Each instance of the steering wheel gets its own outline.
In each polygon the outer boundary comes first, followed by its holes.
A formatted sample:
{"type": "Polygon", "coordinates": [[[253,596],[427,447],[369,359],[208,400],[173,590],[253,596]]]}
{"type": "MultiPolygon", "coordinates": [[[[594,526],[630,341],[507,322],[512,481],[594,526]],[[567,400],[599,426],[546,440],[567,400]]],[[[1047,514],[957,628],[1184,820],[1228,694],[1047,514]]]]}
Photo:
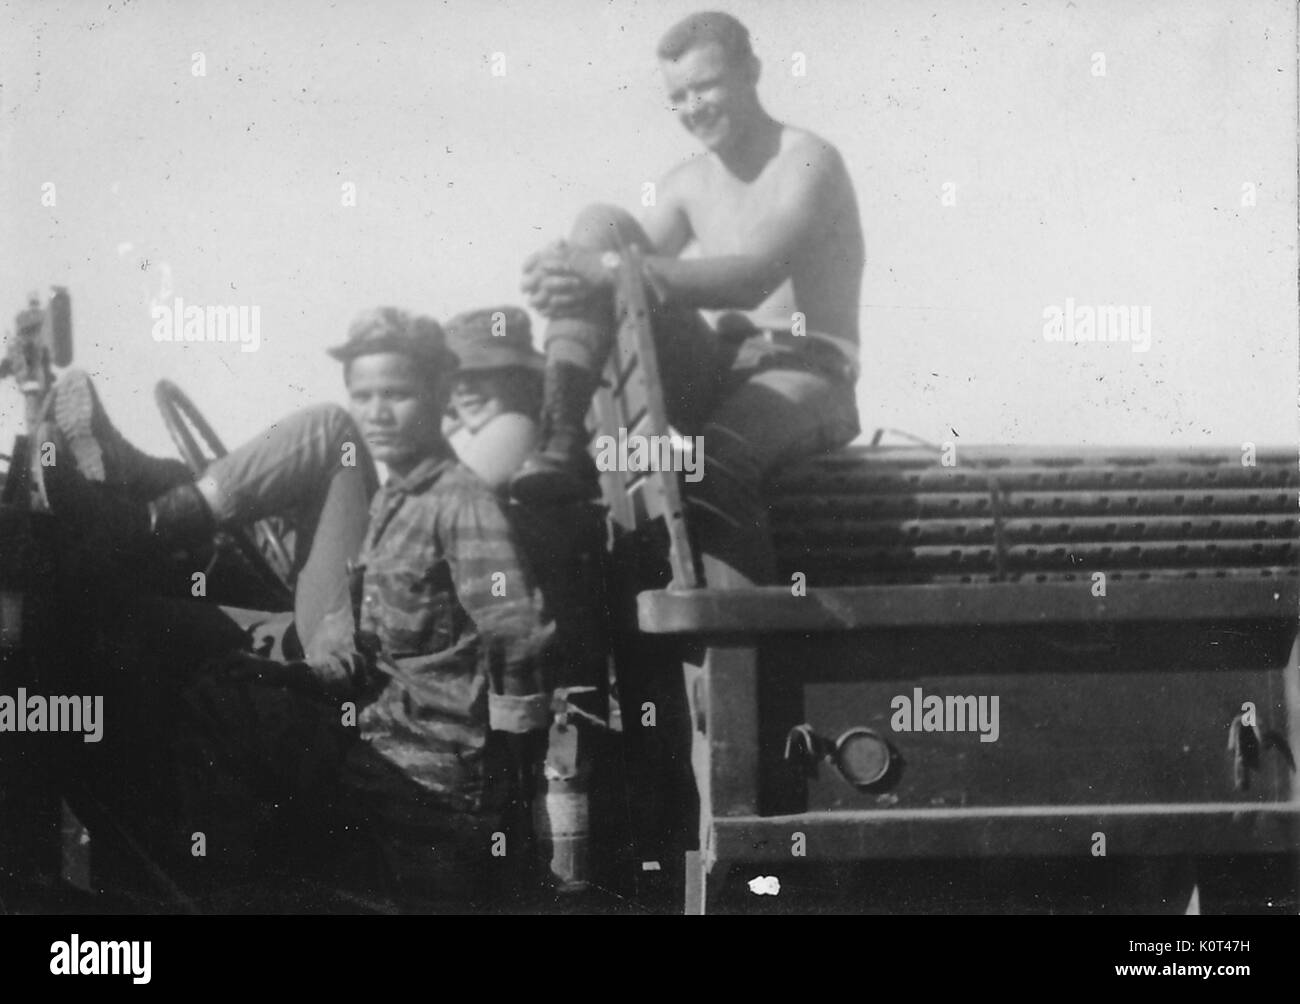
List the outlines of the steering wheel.
{"type": "MultiPolygon", "coordinates": [[[[217,533],[219,547],[223,537],[257,578],[262,580],[276,592],[288,593],[288,606],[292,608],[294,574],[293,561],[283,539],[284,527],[280,520],[262,519],[246,527],[223,527],[217,533]]],[[[224,456],[227,451],[219,438],[185,393],[175,384],[167,380],[159,380],[155,387],[155,400],[168,431],[182,458],[196,476],[202,474],[212,460],[224,456]],[[206,455],[193,433],[201,437],[208,451],[206,455]]]]}

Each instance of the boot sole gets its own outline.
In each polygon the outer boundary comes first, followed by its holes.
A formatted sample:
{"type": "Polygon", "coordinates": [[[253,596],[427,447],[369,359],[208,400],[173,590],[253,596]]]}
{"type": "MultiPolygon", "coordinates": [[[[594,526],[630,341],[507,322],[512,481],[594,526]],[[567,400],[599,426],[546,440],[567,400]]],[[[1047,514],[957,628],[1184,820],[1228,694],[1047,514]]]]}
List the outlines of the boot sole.
{"type": "Polygon", "coordinates": [[[102,482],[107,480],[107,468],[104,452],[94,434],[93,421],[96,401],[89,379],[83,374],[75,372],[64,375],[56,389],[54,408],[55,423],[72,453],[78,472],[88,480],[102,482]]]}

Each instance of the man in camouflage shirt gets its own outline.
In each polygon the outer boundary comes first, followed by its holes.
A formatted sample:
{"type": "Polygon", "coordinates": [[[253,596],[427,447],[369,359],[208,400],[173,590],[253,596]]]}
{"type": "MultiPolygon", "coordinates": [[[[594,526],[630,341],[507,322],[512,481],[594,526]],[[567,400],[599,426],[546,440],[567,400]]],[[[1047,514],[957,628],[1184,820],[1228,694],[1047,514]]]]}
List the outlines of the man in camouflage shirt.
{"type": "Polygon", "coordinates": [[[390,477],[371,502],[371,521],[357,570],[362,576],[358,626],[366,649],[378,646],[381,691],[360,713],[360,732],[371,747],[418,783],[473,812],[482,806],[485,748],[490,728],[517,735],[548,726],[550,718],[550,645],[554,626],[544,623],[534,579],[524,566],[498,494],[457,459],[439,431],[451,366],[437,361],[439,392],[402,433],[404,396],[418,391],[402,326],[432,323],[397,319],[395,335],[382,324],[368,329],[355,325],[347,343],[330,353],[346,363],[351,409],[372,456],[389,467],[390,477]]]}

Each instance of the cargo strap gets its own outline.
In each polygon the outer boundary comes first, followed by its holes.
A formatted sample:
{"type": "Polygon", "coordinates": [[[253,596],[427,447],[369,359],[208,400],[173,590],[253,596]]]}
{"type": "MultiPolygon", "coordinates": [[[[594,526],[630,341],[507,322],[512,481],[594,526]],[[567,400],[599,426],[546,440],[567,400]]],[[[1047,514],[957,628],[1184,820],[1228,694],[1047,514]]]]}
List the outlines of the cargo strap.
{"type": "MultiPolygon", "coordinates": [[[[990,514],[993,522],[994,544],[994,581],[1007,581],[1007,544],[1005,528],[1004,490],[995,473],[993,465],[985,462],[975,461],[972,466],[986,471],[988,478],[988,489],[990,496],[990,514]]],[[[879,446],[885,434],[890,433],[941,455],[943,451],[942,447],[904,430],[877,426],[871,441],[872,447],[879,446]]]]}

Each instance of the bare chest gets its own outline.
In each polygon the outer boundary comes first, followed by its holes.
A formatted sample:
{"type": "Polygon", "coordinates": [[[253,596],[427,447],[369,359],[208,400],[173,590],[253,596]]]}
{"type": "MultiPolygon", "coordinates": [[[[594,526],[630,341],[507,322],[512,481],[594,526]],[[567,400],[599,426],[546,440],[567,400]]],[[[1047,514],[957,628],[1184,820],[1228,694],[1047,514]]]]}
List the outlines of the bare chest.
{"type": "Polygon", "coordinates": [[[770,168],[751,181],[745,182],[718,169],[708,173],[687,199],[687,209],[692,230],[701,254],[709,256],[743,253],[752,246],[754,236],[777,205],[778,179],[775,171],[770,168]]]}

